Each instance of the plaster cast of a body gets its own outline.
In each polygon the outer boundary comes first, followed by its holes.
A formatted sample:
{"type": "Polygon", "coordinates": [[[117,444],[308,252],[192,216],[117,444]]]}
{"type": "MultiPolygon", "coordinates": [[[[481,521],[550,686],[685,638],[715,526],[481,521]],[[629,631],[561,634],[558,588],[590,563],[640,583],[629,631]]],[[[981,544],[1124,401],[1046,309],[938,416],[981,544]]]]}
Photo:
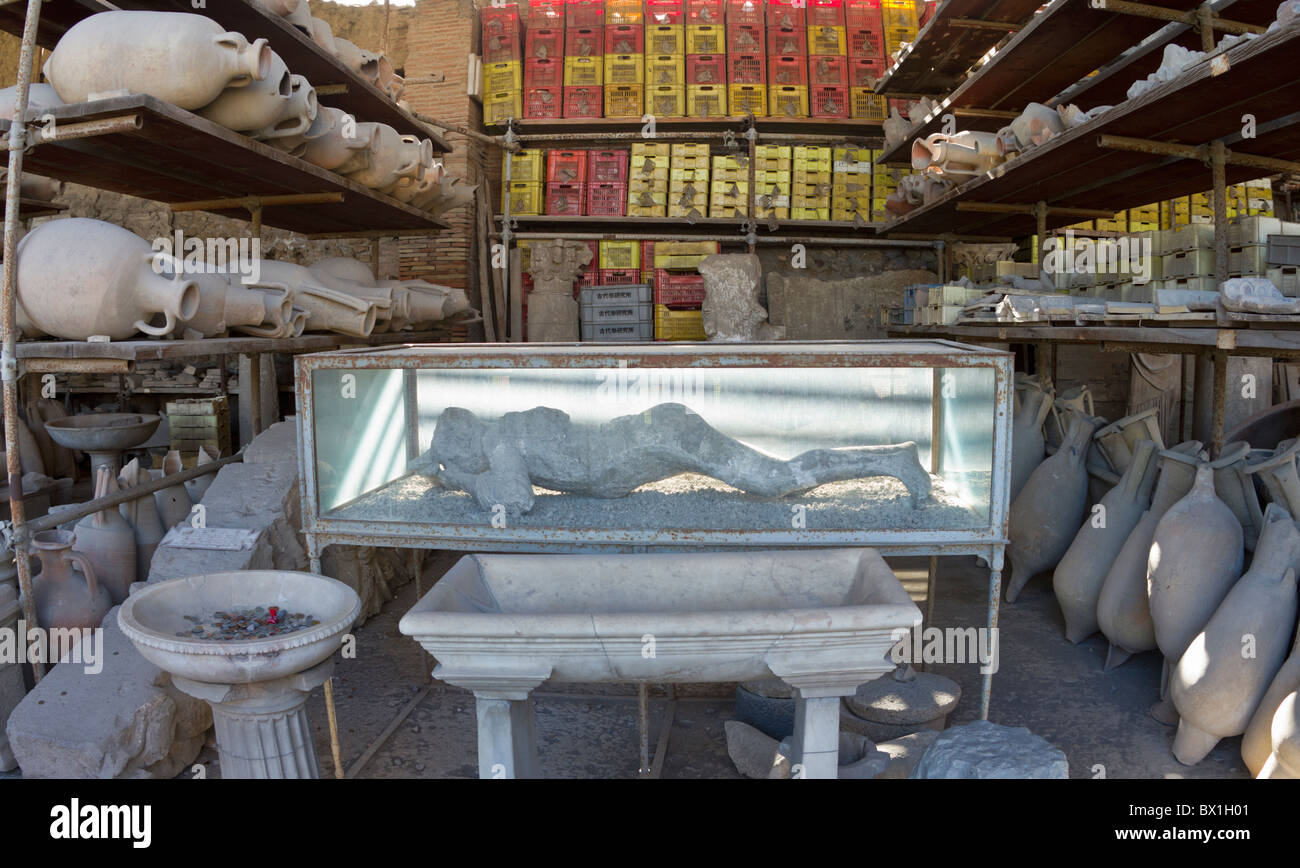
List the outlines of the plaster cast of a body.
{"type": "Polygon", "coordinates": [[[896,477],[907,487],[917,507],[930,497],[930,478],[920,463],[915,443],[807,451],[786,461],[759,452],[718,431],[684,405],[665,402],[636,415],[618,417],[598,426],[575,425],[563,411],[543,406],[505,414],[497,421],[483,421],[465,408],[447,408],[440,417],[429,448],[415,463],[412,469],[436,477],[444,485],[473,494],[482,508],[504,507],[509,515],[527,513],[534,505],[533,484],[556,491],[603,498],[623,498],[640,486],[687,472],[701,473],[758,496],[777,497],[807,491],[829,482],[877,476],[896,477]]]}

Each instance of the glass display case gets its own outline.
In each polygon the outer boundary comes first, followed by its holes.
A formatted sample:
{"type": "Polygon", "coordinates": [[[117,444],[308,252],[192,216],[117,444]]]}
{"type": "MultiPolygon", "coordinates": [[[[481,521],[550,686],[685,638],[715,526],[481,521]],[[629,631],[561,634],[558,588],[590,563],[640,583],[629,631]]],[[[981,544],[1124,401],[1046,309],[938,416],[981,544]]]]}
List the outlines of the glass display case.
{"type": "Polygon", "coordinates": [[[1006,529],[1010,443],[1011,355],[939,340],[745,344],[429,345],[333,352],[296,357],[305,529],[311,549],[333,542],[492,551],[626,551],[754,546],[869,545],[900,553],[976,553],[1000,564],[1006,529]]]}

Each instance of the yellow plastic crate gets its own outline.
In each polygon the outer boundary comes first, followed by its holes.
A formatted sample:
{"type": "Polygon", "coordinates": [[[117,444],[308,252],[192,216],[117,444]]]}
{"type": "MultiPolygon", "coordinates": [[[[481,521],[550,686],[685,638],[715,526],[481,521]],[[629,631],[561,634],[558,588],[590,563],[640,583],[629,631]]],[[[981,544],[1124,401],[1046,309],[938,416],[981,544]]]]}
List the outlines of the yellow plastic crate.
{"type": "Polygon", "coordinates": [[[720,248],[717,241],[655,241],[653,263],[654,268],[695,270],[700,262],[705,256],[718,253],[720,248]]]}
{"type": "Polygon", "coordinates": [[[645,110],[648,114],[660,117],[672,118],[685,116],[685,89],[683,85],[650,85],[645,88],[645,110]]]}
{"type": "Polygon", "coordinates": [[[794,207],[792,206],[790,210],[790,219],[795,220],[815,220],[826,221],[830,219],[830,211],[829,207],[819,207],[815,208],[803,207],[794,207]]]}
{"type": "Polygon", "coordinates": [[[769,115],[776,118],[809,117],[809,98],[807,86],[786,86],[768,86],[769,102],[769,115]]]}
{"type": "Polygon", "coordinates": [[[754,182],[759,189],[772,185],[779,185],[784,192],[788,194],[791,184],[791,171],[787,169],[775,170],[756,168],[754,174],[754,182]]]}
{"type": "Polygon", "coordinates": [[[668,168],[671,154],[671,146],[667,143],[634,143],[631,148],[630,167],[630,177],[634,178],[639,175],[648,177],[651,172],[668,168]]]}
{"type": "Polygon", "coordinates": [[[835,175],[870,175],[873,171],[873,149],[864,148],[834,147],[832,151],[832,168],[835,175]]]}
{"type": "Polygon", "coordinates": [[[808,55],[846,55],[846,28],[842,26],[823,26],[809,25],[807,29],[808,55]]]}
{"type": "Polygon", "coordinates": [[[835,175],[832,185],[832,193],[833,199],[864,198],[870,199],[872,195],[872,187],[869,179],[861,176],[851,176],[835,175]]]}
{"type": "Polygon", "coordinates": [[[888,55],[898,48],[901,44],[914,42],[918,32],[916,27],[885,27],[884,32],[885,53],[888,55]]]}
{"type": "Polygon", "coordinates": [[[517,90],[489,94],[484,97],[483,104],[484,123],[491,125],[501,125],[511,119],[522,117],[521,102],[521,93],[517,90]]]}
{"type": "Polygon", "coordinates": [[[602,86],[604,81],[603,74],[604,68],[603,57],[566,57],[564,63],[564,86],[602,86]]]}
{"type": "Polygon", "coordinates": [[[604,84],[609,85],[641,85],[645,84],[644,73],[645,62],[642,54],[629,54],[625,55],[604,55],[604,84]]]}
{"type": "Polygon", "coordinates": [[[790,146],[782,145],[755,145],[755,167],[757,172],[772,171],[784,171],[788,173],[791,167],[791,151],[790,146]]]}
{"type": "Polygon", "coordinates": [[[711,118],[727,116],[727,91],[725,85],[686,85],[687,99],[687,116],[694,118],[711,118]]]}
{"type": "MultiPolygon", "coordinates": [[[[545,150],[521,150],[513,155],[510,159],[510,182],[522,182],[545,183],[545,150]]],[[[503,150],[502,163],[502,178],[506,178],[506,165],[509,152],[503,150]]]]}
{"type": "Polygon", "coordinates": [[[830,219],[839,222],[853,222],[857,220],[867,223],[873,222],[871,214],[871,199],[864,200],[850,200],[832,207],[830,214],[830,219]]]}
{"type": "Polygon", "coordinates": [[[713,180],[736,181],[748,181],[749,175],[748,157],[730,155],[716,155],[712,158],[711,171],[713,180]]]}
{"type": "MultiPolygon", "coordinates": [[[[509,214],[522,216],[539,215],[543,213],[544,200],[543,191],[544,185],[540,182],[512,182],[509,186],[509,214]]],[[[506,205],[503,188],[503,214],[506,205]]]]}
{"type": "Polygon", "coordinates": [[[609,118],[626,117],[640,118],[644,113],[644,104],[643,100],[644,90],[640,84],[628,85],[605,85],[603,90],[604,110],[604,116],[609,118]]]}
{"type": "Polygon", "coordinates": [[[755,216],[759,218],[765,218],[782,220],[790,218],[789,196],[778,192],[756,193],[755,202],[755,216]]]}
{"type": "Polygon", "coordinates": [[[670,184],[679,186],[688,183],[702,183],[707,184],[710,174],[708,169],[698,168],[682,168],[674,165],[670,170],[669,175],[670,184]]]}
{"type": "Polygon", "coordinates": [[[646,54],[663,55],[685,55],[684,25],[651,25],[646,27],[645,32],[644,46],[646,54]]]}
{"type": "Polygon", "coordinates": [[[678,310],[655,304],[655,340],[677,341],[703,341],[708,339],[703,329],[702,310],[678,310]]]}
{"type": "Polygon", "coordinates": [[[630,184],[627,211],[628,216],[665,217],[668,193],[666,188],[650,187],[639,184],[630,184]]]}
{"type": "Polygon", "coordinates": [[[644,84],[653,86],[662,85],[685,85],[685,58],[680,55],[654,55],[646,54],[645,59],[645,73],[644,84]]]}
{"type": "Polygon", "coordinates": [[[599,244],[599,268],[604,269],[640,269],[641,265],[640,248],[640,241],[634,241],[601,240],[599,244]]]}
{"type": "Polygon", "coordinates": [[[641,24],[643,20],[643,5],[642,0],[606,0],[606,9],[605,16],[607,25],[630,24],[641,24]]]}
{"type": "Polygon", "coordinates": [[[916,31],[919,21],[918,14],[913,0],[881,0],[880,4],[883,27],[906,27],[916,31]]]}
{"type": "Polygon", "coordinates": [[[753,84],[730,84],[728,91],[730,112],[736,116],[752,115],[756,117],[766,117],[768,104],[766,86],[753,84]]]}
{"type": "Polygon", "coordinates": [[[831,185],[827,184],[806,186],[802,185],[796,179],[791,188],[791,207],[816,208],[829,207],[831,200],[831,185]]]}
{"type": "Polygon", "coordinates": [[[887,101],[869,88],[861,87],[851,87],[849,111],[851,119],[882,123],[888,116],[887,101]]]}
{"type": "Polygon", "coordinates": [[[748,183],[743,181],[714,180],[711,185],[709,205],[709,217],[725,217],[746,216],[748,212],[748,183]]]}
{"type": "Polygon", "coordinates": [[[687,25],[686,30],[686,54],[711,55],[717,55],[726,53],[725,31],[723,25],[687,25]]]}
{"type": "Polygon", "coordinates": [[[671,145],[671,155],[672,167],[685,169],[689,168],[707,170],[710,166],[710,152],[709,145],[696,143],[676,143],[671,145]]]}
{"type": "Polygon", "coordinates": [[[520,61],[507,61],[482,65],[482,84],[481,93],[494,93],[511,90],[522,91],[522,65],[520,61]]]}
{"type": "Polygon", "coordinates": [[[668,204],[667,217],[689,217],[693,211],[700,216],[704,216],[707,210],[708,194],[708,188],[706,184],[696,185],[691,183],[686,186],[670,190],[667,199],[668,204]]]}
{"type": "Polygon", "coordinates": [[[792,152],[794,170],[814,172],[831,172],[833,165],[833,151],[829,146],[794,146],[792,152]]]}

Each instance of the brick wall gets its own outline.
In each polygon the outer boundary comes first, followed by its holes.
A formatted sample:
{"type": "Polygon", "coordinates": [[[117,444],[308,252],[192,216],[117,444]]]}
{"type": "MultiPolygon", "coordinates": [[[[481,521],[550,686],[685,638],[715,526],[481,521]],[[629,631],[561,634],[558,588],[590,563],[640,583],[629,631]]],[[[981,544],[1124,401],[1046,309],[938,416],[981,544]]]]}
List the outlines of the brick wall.
{"type": "MultiPolygon", "coordinates": [[[[482,130],[482,109],[467,96],[468,55],[477,48],[479,26],[477,8],[471,0],[418,0],[408,33],[405,73],[408,80],[437,75],[445,77],[444,83],[409,83],[405,97],[415,111],[438,120],[467,125],[469,129],[482,130]]],[[[400,277],[425,278],[446,285],[465,287],[476,307],[480,307],[477,273],[475,210],[472,205],[445,215],[452,228],[433,239],[414,238],[403,239],[400,245],[400,277]]],[[[488,149],[461,136],[449,134],[444,137],[456,148],[443,159],[450,176],[461,178],[464,184],[479,184],[485,173],[485,161],[498,154],[495,149],[488,149]]]]}

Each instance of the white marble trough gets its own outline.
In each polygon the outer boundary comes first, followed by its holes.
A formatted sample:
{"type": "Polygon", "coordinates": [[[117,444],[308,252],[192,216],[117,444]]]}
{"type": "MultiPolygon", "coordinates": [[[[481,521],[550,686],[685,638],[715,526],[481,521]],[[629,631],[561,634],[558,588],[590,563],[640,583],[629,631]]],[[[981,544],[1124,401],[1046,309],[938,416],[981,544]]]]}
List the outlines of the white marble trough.
{"type": "Polygon", "coordinates": [[[477,701],[480,777],[530,777],[539,774],[530,692],[545,681],[691,683],[779,678],[793,688],[796,699],[795,763],[809,779],[837,777],[839,699],[895,667],[887,658],[896,631],[920,625],[922,615],[874,548],[614,555],[470,555],[461,559],[401,620],[400,632],[412,636],[439,661],[433,676],[473,691],[477,701]]]}
{"type": "Polygon", "coordinates": [[[213,712],[223,778],[317,778],[319,774],[312,733],[304,705],[310,690],[324,682],[332,672],[334,652],[360,612],[360,598],[348,585],[330,578],[294,571],[254,570],[206,574],[154,583],[132,593],[118,610],[119,627],[144,657],[172,675],[173,684],[185,693],[207,701],[213,712]],[[310,614],[321,623],[296,632],[266,638],[230,641],[206,640],[178,636],[194,626],[185,615],[206,616],[214,612],[260,606],[310,614]]]}

